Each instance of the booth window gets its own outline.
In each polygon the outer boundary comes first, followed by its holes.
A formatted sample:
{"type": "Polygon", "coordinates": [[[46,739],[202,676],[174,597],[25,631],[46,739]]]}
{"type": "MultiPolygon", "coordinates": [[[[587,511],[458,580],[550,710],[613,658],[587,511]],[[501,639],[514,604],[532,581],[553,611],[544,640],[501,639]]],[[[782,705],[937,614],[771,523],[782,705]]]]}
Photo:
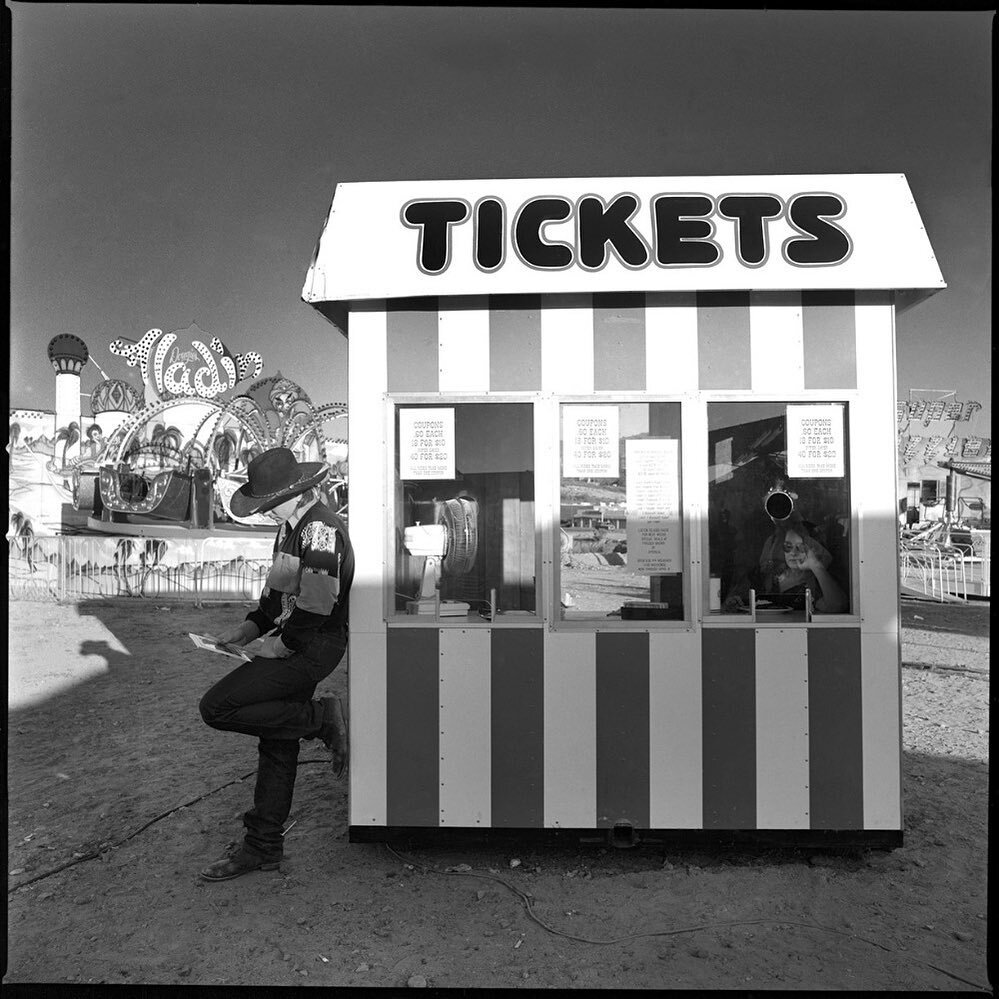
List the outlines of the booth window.
{"type": "Polygon", "coordinates": [[[533,407],[530,403],[440,403],[396,407],[395,550],[394,613],[463,622],[494,617],[498,621],[536,612],[535,564],[536,548],[534,498],[533,407]]]}
{"type": "Polygon", "coordinates": [[[708,520],[708,608],[713,613],[735,613],[755,610],[784,614],[808,609],[817,613],[850,613],[853,602],[851,592],[851,509],[847,405],[842,403],[725,403],[708,404],[709,491],[708,520]]]}
{"type": "Polygon", "coordinates": [[[683,550],[680,468],[681,427],[679,403],[644,403],[562,404],[560,411],[561,437],[559,594],[562,620],[682,620],[684,616],[683,591],[683,550]]]}

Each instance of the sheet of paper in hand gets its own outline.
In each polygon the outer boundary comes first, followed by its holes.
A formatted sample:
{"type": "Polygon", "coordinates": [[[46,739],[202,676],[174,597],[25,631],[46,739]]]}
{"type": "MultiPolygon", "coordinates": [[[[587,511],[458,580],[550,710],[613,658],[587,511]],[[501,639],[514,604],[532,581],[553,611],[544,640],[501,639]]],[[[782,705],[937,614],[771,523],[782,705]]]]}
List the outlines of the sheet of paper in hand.
{"type": "Polygon", "coordinates": [[[249,662],[254,658],[237,645],[217,642],[209,636],[205,636],[189,633],[189,636],[198,648],[210,651],[249,662]]]}

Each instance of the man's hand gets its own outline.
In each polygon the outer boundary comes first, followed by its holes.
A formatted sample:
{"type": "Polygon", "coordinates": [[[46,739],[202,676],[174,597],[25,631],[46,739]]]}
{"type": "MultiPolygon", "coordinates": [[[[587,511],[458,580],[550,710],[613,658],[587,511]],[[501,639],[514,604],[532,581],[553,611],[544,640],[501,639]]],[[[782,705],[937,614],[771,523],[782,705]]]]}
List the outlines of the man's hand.
{"type": "Polygon", "coordinates": [[[277,659],[287,658],[293,654],[292,650],[288,649],[281,641],[280,636],[268,635],[264,640],[260,649],[256,652],[256,656],[264,658],[277,659]]]}
{"type": "Polygon", "coordinates": [[[259,637],[260,631],[252,621],[245,620],[236,627],[225,632],[212,636],[217,641],[223,644],[230,644],[240,646],[245,645],[259,637]]]}

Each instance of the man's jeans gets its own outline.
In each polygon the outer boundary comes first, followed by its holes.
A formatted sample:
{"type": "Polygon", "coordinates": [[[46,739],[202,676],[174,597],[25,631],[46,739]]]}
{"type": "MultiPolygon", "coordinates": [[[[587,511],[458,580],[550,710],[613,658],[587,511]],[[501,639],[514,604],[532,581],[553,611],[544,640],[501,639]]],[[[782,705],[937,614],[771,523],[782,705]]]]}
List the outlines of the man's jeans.
{"type": "Polygon", "coordinates": [[[322,703],[312,699],[317,684],[333,672],[345,652],[347,638],[345,634],[320,635],[303,651],[284,659],[256,658],[239,666],[214,685],[202,698],[199,706],[203,720],[212,728],[254,735],[259,738],[258,765],[253,807],[244,815],[245,836],[244,848],[253,855],[272,859],[281,857],[283,845],[282,830],[291,809],[301,739],[318,738],[324,721],[322,703]]]}

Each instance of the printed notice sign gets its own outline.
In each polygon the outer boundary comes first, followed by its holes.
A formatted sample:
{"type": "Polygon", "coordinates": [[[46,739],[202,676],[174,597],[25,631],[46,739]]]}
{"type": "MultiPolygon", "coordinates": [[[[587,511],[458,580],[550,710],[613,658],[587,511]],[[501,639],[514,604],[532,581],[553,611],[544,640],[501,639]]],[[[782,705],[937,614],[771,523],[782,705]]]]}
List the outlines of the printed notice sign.
{"type": "Polygon", "coordinates": [[[841,404],[818,404],[814,405],[788,405],[786,413],[787,459],[788,476],[792,478],[838,478],[844,476],[845,449],[844,444],[844,410],[841,404]]]}
{"type": "Polygon", "coordinates": [[[399,434],[400,478],[404,480],[439,479],[455,479],[455,410],[451,408],[410,408],[399,410],[399,434]]]}
{"type": "Polygon", "coordinates": [[[563,406],[563,477],[618,478],[620,473],[618,406],[614,405],[606,406],[563,406]]]}
{"type": "Polygon", "coordinates": [[[661,574],[681,571],[681,529],[679,503],[679,484],[678,441],[674,439],[641,438],[625,440],[626,455],[627,549],[629,570],[642,574],[661,574]]]}

